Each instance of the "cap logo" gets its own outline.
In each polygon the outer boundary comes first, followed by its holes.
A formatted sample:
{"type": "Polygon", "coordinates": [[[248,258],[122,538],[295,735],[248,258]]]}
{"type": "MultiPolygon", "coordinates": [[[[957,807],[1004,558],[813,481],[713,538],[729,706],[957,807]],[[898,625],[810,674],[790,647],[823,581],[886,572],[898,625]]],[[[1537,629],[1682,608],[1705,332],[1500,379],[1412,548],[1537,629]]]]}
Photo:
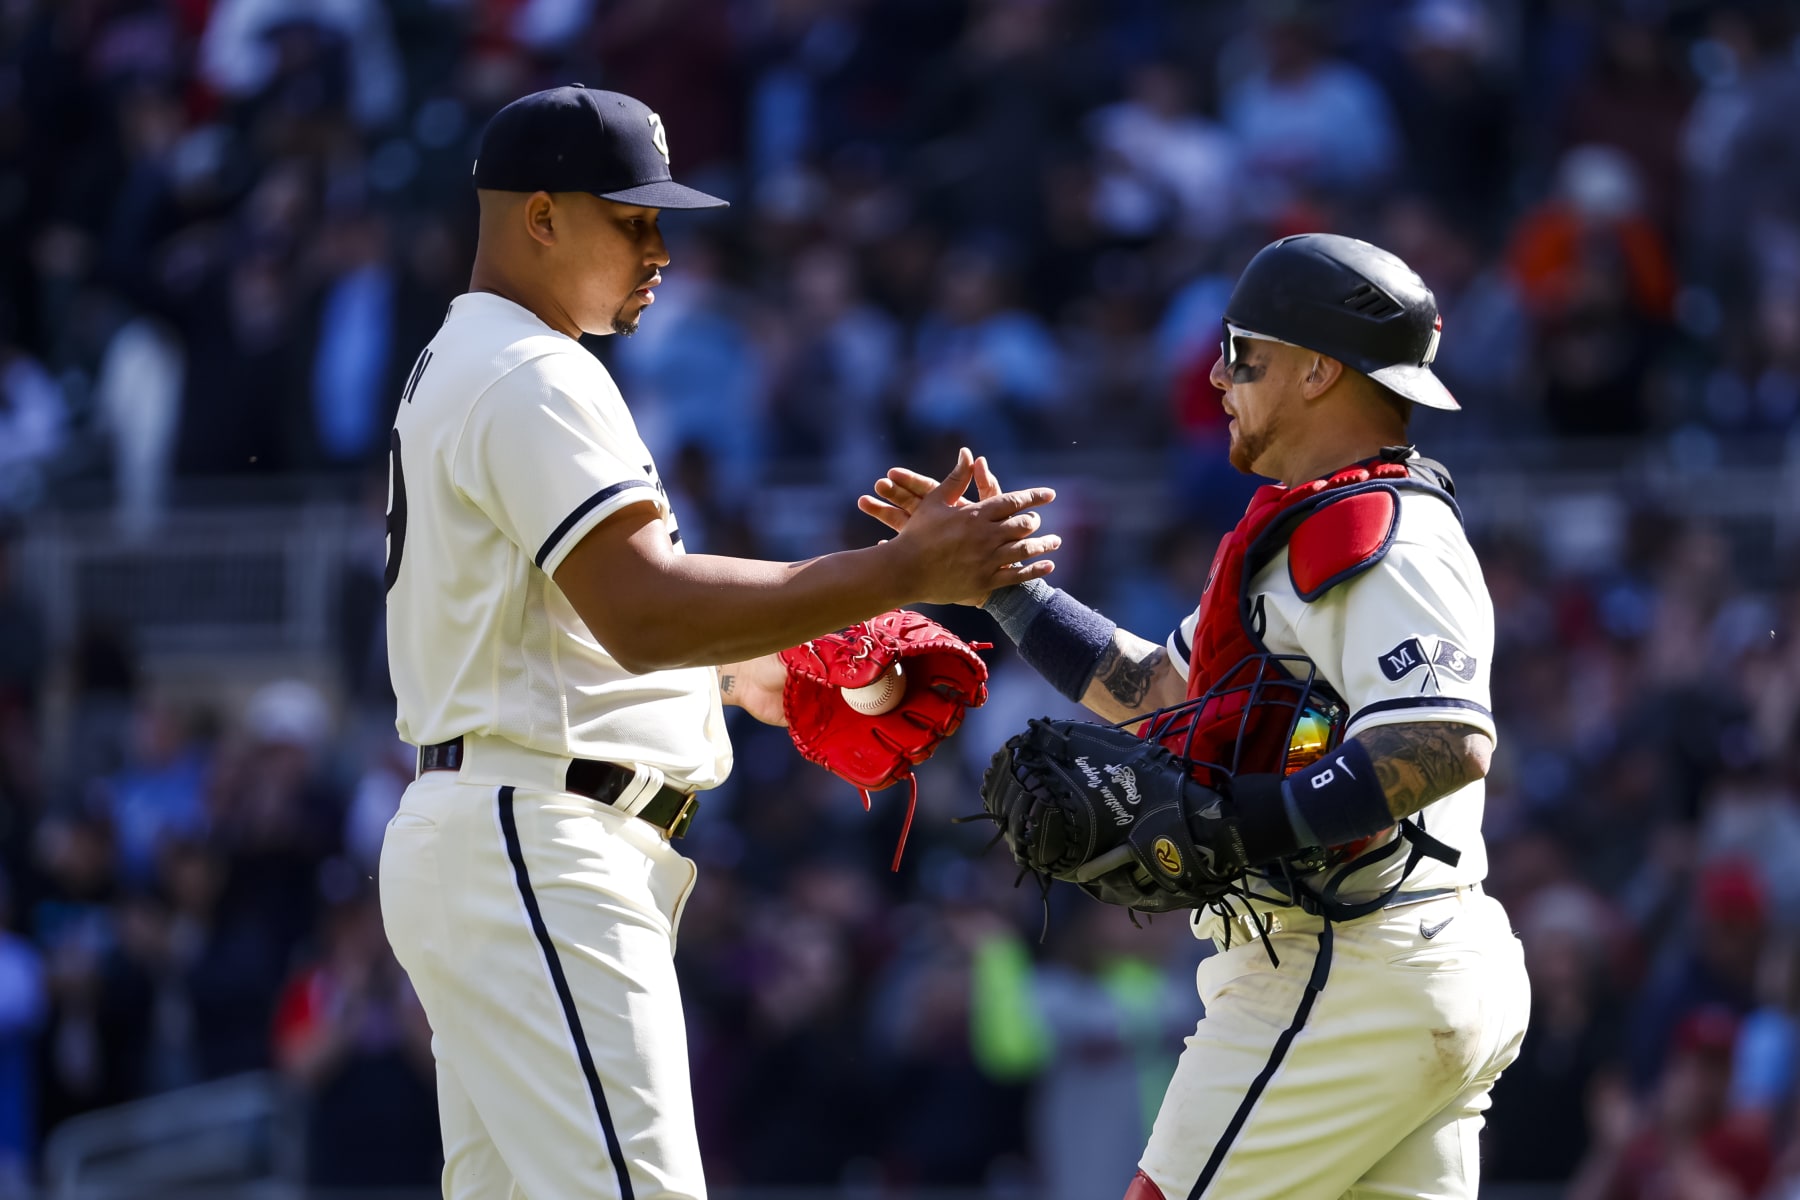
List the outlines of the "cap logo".
{"type": "Polygon", "coordinates": [[[670,162],[670,157],[664,124],[659,114],[651,112],[646,115],[651,129],[651,139],[654,147],[664,159],[666,164],[670,162]]]}
{"type": "Polygon", "coordinates": [[[1434,325],[1421,365],[1430,366],[1433,362],[1437,353],[1442,329],[1442,318],[1440,313],[1434,319],[1434,325]]]}

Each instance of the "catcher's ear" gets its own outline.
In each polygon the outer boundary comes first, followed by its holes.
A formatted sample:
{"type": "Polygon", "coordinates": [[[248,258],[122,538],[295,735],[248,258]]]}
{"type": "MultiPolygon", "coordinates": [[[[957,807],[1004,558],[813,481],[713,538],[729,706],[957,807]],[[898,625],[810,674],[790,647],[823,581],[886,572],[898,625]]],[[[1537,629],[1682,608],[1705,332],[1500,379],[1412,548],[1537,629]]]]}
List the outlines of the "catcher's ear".
{"type": "Polygon", "coordinates": [[[1317,398],[1330,388],[1344,373],[1344,365],[1338,360],[1327,356],[1315,354],[1301,382],[1301,394],[1307,401],[1317,398]]]}

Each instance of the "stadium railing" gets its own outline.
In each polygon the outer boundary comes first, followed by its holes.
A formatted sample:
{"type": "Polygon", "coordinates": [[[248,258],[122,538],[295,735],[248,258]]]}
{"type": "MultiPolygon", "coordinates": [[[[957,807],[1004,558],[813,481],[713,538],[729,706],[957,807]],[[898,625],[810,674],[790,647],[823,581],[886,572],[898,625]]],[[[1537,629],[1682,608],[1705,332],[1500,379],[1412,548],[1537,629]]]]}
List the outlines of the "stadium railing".
{"type": "MultiPolygon", "coordinates": [[[[346,570],[381,560],[380,525],[352,504],[316,502],[279,506],[185,508],[170,512],[149,535],[126,533],[106,512],[38,512],[25,523],[16,579],[33,592],[47,618],[53,644],[66,647],[79,631],[96,623],[125,628],[146,655],[316,655],[331,643],[346,570]]],[[[1629,468],[1566,466],[1551,471],[1486,467],[1464,471],[1457,480],[1465,514],[1473,530],[1518,532],[1544,545],[1554,567],[1574,568],[1618,542],[1632,513],[1663,506],[1687,519],[1715,522],[1743,552],[1738,558],[1754,586],[1800,545],[1800,467],[1726,465],[1678,466],[1667,460],[1644,460],[1629,468]]],[[[1139,456],[1111,460],[1047,458],[1028,477],[1059,486],[1076,520],[1105,528],[1108,556],[1135,555],[1174,511],[1158,463],[1139,456]]],[[[852,499],[839,487],[793,483],[756,489],[748,517],[776,552],[808,553],[835,542],[852,499]]]]}

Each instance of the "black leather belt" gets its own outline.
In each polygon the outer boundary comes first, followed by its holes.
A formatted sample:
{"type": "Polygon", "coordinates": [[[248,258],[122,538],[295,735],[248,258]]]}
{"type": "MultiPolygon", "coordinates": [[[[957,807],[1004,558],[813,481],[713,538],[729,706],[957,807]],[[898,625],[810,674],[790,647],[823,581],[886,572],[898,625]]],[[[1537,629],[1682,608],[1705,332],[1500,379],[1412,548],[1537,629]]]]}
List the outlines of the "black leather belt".
{"type": "MultiPolygon", "coordinates": [[[[613,805],[636,776],[630,768],[604,761],[576,759],[571,761],[565,779],[564,790],[613,805]]],[[[697,795],[664,785],[649,802],[633,815],[666,832],[673,839],[684,835],[698,806],[697,795]]],[[[463,762],[463,739],[457,738],[448,742],[419,747],[417,771],[460,770],[463,762]]]]}

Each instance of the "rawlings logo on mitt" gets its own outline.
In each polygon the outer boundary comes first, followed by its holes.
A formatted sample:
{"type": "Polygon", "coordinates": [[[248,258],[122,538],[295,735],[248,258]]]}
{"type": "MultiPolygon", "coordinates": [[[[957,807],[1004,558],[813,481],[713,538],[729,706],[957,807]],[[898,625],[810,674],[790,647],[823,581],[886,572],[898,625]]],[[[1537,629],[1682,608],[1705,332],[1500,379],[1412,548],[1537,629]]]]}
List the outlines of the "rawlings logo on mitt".
{"type": "Polygon", "coordinates": [[[782,652],[778,655],[788,671],[782,700],[789,733],[802,756],[856,786],[868,810],[871,792],[905,779],[912,783],[912,792],[893,866],[897,869],[916,805],[917,787],[912,768],[932,755],[942,741],[959,728],[967,708],[985,703],[988,669],[976,650],[988,648],[986,643],[966,643],[926,616],[907,610],[896,610],[782,652]],[[855,710],[842,691],[869,686],[898,664],[905,690],[896,707],[874,715],[855,710]]]}
{"type": "Polygon", "coordinates": [[[1233,892],[1248,863],[1234,813],[1225,797],[1199,783],[1170,751],[1121,727],[1066,720],[1034,719],[995,754],[982,783],[983,807],[998,824],[1016,862],[1039,874],[1074,883],[1104,902],[1151,913],[1203,907],[1233,892]]]}

